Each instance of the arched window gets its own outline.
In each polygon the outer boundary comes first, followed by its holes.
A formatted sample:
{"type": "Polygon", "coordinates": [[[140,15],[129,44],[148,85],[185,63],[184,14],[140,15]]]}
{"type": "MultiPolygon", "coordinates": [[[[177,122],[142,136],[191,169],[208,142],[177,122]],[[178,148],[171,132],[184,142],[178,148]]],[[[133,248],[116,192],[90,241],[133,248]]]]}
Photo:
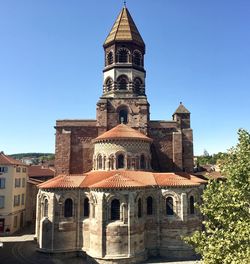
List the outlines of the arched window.
{"type": "Polygon", "coordinates": [[[118,169],[123,168],[124,168],[124,156],[125,155],[122,154],[118,155],[117,164],[118,166],[117,167],[118,169]]]}
{"type": "Polygon", "coordinates": [[[120,203],[118,199],[114,199],[113,201],[112,199],[111,206],[111,220],[119,220],[120,218],[120,203]]]}
{"type": "Polygon", "coordinates": [[[69,198],[65,200],[64,207],[64,217],[72,217],[73,215],[73,203],[72,199],[69,198]]]}
{"type": "Polygon", "coordinates": [[[107,91],[111,91],[112,89],[113,84],[113,80],[110,78],[109,77],[106,81],[106,87],[107,91]]]}
{"type": "Polygon", "coordinates": [[[113,64],[114,59],[113,58],[113,53],[114,52],[110,51],[107,56],[107,64],[109,65],[113,64]]]}
{"type": "Polygon", "coordinates": [[[48,201],[46,198],[44,201],[44,212],[43,210],[44,217],[48,217],[48,201]]]}
{"type": "Polygon", "coordinates": [[[190,210],[190,214],[194,214],[195,212],[194,201],[194,197],[192,196],[191,195],[189,200],[190,204],[189,203],[190,210]]]}
{"type": "Polygon", "coordinates": [[[90,199],[86,198],[84,200],[84,217],[89,217],[89,200],[90,199]]]}
{"type": "Polygon", "coordinates": [[[138,201],[138,218],[141,218],[142,216],[142,205],[141,198],[139,198],[138,201]]]}
{"type": "Polygon", "coordinates": [[[119,123],[123,123],[124,124],[128,123],[128,111],[125,109],[121,109],[119,112],[119,123]]]}
{"type": "Polygon", "coordinates": [[[128,88],[128,80],[127,76],[123,75],[121,76],[119,76],[117,80],[118,86],[118,90],[127,90],[128,88]]]}
{"type": "Polygon", "coordinates": [[[153,200],[151,196],[150,195],[147,199],[147,215],[152,215],[153,213],[153,200]]]}
{"type": "Polygon", "coordinates": [[[102,156],[100,155],[98,155],[97,160],[97,164],[99,165],[97,165],[99,170],[102,169],[102,156]]]}
{"type": "Polygon", "coordinates": [[[142,64],[142,56],[140,52],[138,51],[134,51],[133,56],[133,63],[138,66],[141,66],[142,64]]]}
{"type": "Polygon", "coordinates": [[[139,95],[142,94],[141,90],[142,82],[139,78],[135,78],[134,81],[134,92],[139,95]]]}
{"type": "Polygon", "coordinates": [[[145,167],[145,156],[142,154],[140,158],[140,167],[141,169],[145,169],[146,165],[145,167]]]}
{"type": "Polygon", "coordinates": [[[171,197],[167,197],[166,202],[166,214],[169,215],[174,215],[173,204],[173,198],[171,197]]]}
{"type": "Polygon", "coordinates": [[[118,52],[118,62],[123,63],[127,63],[128,61],[129,55],[129,51],[126,49],[120,49],[118,52]]]}

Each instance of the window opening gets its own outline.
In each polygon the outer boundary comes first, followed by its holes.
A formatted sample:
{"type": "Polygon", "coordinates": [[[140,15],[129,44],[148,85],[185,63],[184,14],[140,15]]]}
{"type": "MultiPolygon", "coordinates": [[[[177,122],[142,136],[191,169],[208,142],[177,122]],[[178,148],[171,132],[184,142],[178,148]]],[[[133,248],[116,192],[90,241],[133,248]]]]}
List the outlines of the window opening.
{"type": "Polygon", "coordinates": [[[166,200],[166,211],[167,215],[174,215],[173,206],[173,198],[172,197],[168,197],[166,200]]]}
{"type": "Polygon", "coordinates": [[[113,201],[112,199],[111,206],[111,220],[119,220],[120,218],[120,203],[118,199],[114,199],[113,201]]]}
{"type": "Polygon", "coordinates": [[[86,198],[84,200],[84,215],[85,217],[89,217],[89,200],[90,199],[86,198]]]}
{"type": "Polygon", "coordinates": [[[113,64],[113,53],[111,50],[108,54],[107,59],[108,65],[113,64]]]}
{"type": "Polygon", "coordinates": [[[140,66],[141,66],[141,53],[137,51],[135,51],[133,55],[133,61],[135,65],[140,66]]]}
{"type": "Polygon", "coordinates": [[[141,169],[145,169],[146,165],[145,167],[145,159],[144,155],[141,155],[140,160],[140,165],[141,169]]]}
{"type": "Polygon", "coordinates": [[[118,155],[118,167],[117,165],[118,169],[123,168],[124,168],[124,156],[125,155],[122,154],[118,155]]]}
{"type": "Polygon", "coordinates": [[[118,78],[118,89],[121,90],[127,90],[128,84],[127,78],[123,76],[123,77],[118,78]]]}
{"type": "Polygon", "coordinates": [[[118,62],[123,63],[127,63],[128,61],[128,55],[129,53],[127,49],[120,49],[118,53],[118,62]]]}
{"type": "Polygon", "coordinates": [[[127,124],[128,122],[128,114],[127,110],[123,109],[119,111],[119,123],[127,124]]]}
{"type": "Polygon", "coordinates": [[[192,195],[190,198],[190,214],[194,214],[195,212],[194,202],[194,198],[192,195]]]}
{"type": "Polygon", "coordinates": [[[151,196],[150,195],[147,199],[147,215],[152,215],[153,213],[153,200],[151,196]]]}
{"type": "Polygon", "coordinates": [[[44,201],[44,217],[48,217],[48,201],[46,198],[44,201]]]}
{"type": "Polygon", "coordinates": [[[65,200],[64,207],[64,217],[72,217],[73,215],[73,204],[72,199],[69,198],[65,200]]]}

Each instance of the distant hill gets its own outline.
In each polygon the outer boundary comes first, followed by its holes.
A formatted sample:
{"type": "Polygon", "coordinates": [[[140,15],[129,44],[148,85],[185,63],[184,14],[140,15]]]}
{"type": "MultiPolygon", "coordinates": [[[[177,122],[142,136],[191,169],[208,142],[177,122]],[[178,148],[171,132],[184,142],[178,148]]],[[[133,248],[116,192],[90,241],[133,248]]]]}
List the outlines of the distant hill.
{"type": "Polygon", "coordinates": [[[47,160],[53,160],[55,156],[55,154],[53,153],[20,153],[16,154],[8,155],[15,159],[18,159],[19,160],[23,158],[30,158],[47,160]]]}

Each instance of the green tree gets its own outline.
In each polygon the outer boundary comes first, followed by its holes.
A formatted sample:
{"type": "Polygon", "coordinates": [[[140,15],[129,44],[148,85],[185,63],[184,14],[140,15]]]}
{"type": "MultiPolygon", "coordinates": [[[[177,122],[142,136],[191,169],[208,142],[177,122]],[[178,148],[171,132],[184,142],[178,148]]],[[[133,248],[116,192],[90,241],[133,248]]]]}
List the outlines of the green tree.
{"type": "Polygon", "coordinates": [[[197,253],[201,254],[204,264],[250,264],[250,134],[244,130],[238,130],[239,141],[236,147],[231,149],[223,158],[222,167],[222,172],[227,178],[226,182],[216,181],[210,181],[203,195],[203,204],[200,206],[200,210],[204,216],[204,231],[197,231],[192,236],[184,239],[190,244],[193,245],[197,253]]]}

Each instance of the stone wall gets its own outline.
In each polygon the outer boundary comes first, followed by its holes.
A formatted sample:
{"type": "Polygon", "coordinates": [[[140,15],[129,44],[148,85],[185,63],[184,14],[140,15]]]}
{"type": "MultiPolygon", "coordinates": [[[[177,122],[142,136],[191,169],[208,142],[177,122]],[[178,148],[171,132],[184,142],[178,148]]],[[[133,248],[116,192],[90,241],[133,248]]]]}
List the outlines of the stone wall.
{"type": "Polygon", "coordinates": [[[193,250],[183,242],[182,237],[190,234],[194,231],[201,228],[201,215],[196,210],[194,214],[190,214],[189,205],[189,199],[192,194],[196,202],[200,203],[200,197],[203,187],[195,188],[166,188],[161,190],[157,189],[125,190],[110,190],[109,192],[81,190],[62,190],[46,191],[40,190],[38,196],[38,204],[36,234],[40,250],[47,252],[55,252],[84,251],[91,258],[101,263],[126,263],[125,259],[129,259],[129,263],[135,263],[138,259],[143,260],[150,256],[161,256],[165,258],[175,259],[189,257],[194,255],[193,250]],[[120,203],[120,219],[115,221],[110,220],[112,199],[119,199],[120,203]],[[63,213],[64,203],[67,198],[73,199],[73,217],[65,218],[63,213]],[[166,215],[166,197],[172,197],[174,202],[174,215],[166,215]],[[90,207],[90,213],[88,217],[83,215],[83,202],[86,197],[89,197],[90,207]],[[147,210],[147,204],[146,200],[150,195],[153,199],[153,209],[152,214],[148,215],[147,210]],[[44,217],[43,213],[44,207],[44,199],[48,199],[49,203],[48,216],[44,217]],[[138,201],[140,198],[142,202],[142,216],[138,216],[138,201]]]}
{"type": "Polygon", "coordinates": [[[98,136],[98,131],[95,120],[62,120],[57,122],[56,127],[56,152],[55,163],[56,175],[61,174],[80,174],[92,170],[93,147],[92,140],[98,136]]]}

